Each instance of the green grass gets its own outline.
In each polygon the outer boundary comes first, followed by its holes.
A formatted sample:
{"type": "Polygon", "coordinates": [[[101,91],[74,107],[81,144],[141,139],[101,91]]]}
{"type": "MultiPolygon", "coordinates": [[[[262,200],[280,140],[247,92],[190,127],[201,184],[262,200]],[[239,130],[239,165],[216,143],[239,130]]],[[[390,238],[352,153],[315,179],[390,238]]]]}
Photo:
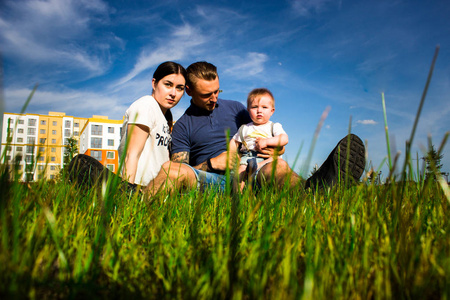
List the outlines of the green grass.
{"type": "Polygon", "coordinates": [[[448,299],[450,295],[450,241],[449,202],[437,182],[410,183],[407,187],[397,184],[376,186],[362,183],[349,189],[337,188],[317,194],[268,188],[255,195],[249,192],[233,197],[211,191],[200,193],[193,191],[180,195],[173,195],[163,202],[163,197],[149,206],[138,197],[128,197],[111,187],[102,193],[99,189],[81,190],[63,181],[54,183],[42,181],[32,184],[2,181],[1,206],[0,296],[41,298],[120,297],[207,299],[229,298],[338,299],[371,298],[416,299],[437,298],[448,299]]]}
{"type": "MultiPolygon", "coordinates": [[[[391,160],[385,104],[382,96],[390,173],[384,186],[363,182],[346,189],[343,181],[331,189],[314,193],[298,189],[265,187],[257,194],[246,189],[242,194],[230,194],[230,183],[226,193],[188,191],[170,195],[163,193],[151,204],[137,195],[131,196],[124,194],[114,181],[88,190],[66,182],[64,175],[57,181],[40,181],[33,183],[22,183],[7,178],[5,165],[0,165],[0,298],[65,299],[105,298],[188,299],[450,299],[450,189],[440,175],[437,181],[419,179],[419,171],[414,175],[409,150],[437,56],[437,48],[407,149],[406,157],[398,183],[394,176],[399,156],[391,160]],[[415,178],[416,182],[405,179],[415,178]]],[[[318,135],[326,110],[314,136],[313,146],[318,135]]],[[[448,132],[437,152],[442,153],[448,132]]]]}

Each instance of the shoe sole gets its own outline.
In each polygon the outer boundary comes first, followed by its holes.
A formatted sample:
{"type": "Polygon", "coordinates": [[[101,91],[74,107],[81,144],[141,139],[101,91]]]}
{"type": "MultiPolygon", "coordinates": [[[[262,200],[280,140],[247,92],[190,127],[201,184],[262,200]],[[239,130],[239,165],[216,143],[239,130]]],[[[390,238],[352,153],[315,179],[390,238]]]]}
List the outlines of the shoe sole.
{"type": "Polygon", "coordinates": [[[355,183],[359,180],[365,168],[365,147],[363,143],[360,138],[352,134],[349,140],[348,136],[341,140],[337,146],[340,149],[335,151],[333,161],[336,166],[336,168],[340,167],[340,180],[353,180],[355,183]],[[348,154],[348,163],[345,163],[347,158],[348,154]],[[348,144],[350,141],[350,150],[348,144]],[[346,178],[346,174],[348,174],[348,178],[346,178]]]}
{"type": "MultiPolygon", "coordinates": [[[[70,182],[79,184],[88,188],[104,180],[107,180],[111,176],[115,177],[117,175],[113,173],[102,165],[99,161],[92,157],[84,154],[80,154],[72,159],[67,168],[68,176],[70,182]]],[[[133,184],[123,180],[119,179],[121,183],[120,191],[125,191],[127,194],[132,193],[137,193],[142,194],[137,184],[133,184]]]]}
{"type": "Polygon", "coordinates": [[[69,181],[77,183],[81,185],[85,185],[88,187],[94,185],[103,179],[107,179],[108,175],[108,171],[99,161],[92,157],[84,154],[79,154],[72,159],[68,166],[68,173],[69,181]]]}
{"type": "Polygon", "coordinates": [[[338,181],[351,183],[354,182],[358,182],[365,168],[365,146],[359,137],[351,133],[339,141],[339,142],[319,169],[306,181],[305,188],[318,185],[321,188],[325,186],[331,187],[337,183],[338,181]],[[347,159],[347,154],[348,156],[348,162],[347,159]]]}

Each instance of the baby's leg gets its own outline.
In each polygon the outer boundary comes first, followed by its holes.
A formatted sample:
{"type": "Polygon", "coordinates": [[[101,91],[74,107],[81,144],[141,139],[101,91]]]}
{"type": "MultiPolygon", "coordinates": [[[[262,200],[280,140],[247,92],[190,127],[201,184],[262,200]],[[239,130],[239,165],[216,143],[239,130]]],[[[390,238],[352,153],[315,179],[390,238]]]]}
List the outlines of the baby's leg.
{"type": "Polygon", "coordinates": [[[240,190],[242,191],[245,186],[245,180],[247,176],[246,175],[246,165],[241,164],[239,167],[238,171],[239,173],[239,178],[240,190]]]}
{"type": "Polygon", "coordinates": [[[264,165],[273,161],[273,157],[270,157],[258,163],[258,169],[262,168],[264,165]]]}

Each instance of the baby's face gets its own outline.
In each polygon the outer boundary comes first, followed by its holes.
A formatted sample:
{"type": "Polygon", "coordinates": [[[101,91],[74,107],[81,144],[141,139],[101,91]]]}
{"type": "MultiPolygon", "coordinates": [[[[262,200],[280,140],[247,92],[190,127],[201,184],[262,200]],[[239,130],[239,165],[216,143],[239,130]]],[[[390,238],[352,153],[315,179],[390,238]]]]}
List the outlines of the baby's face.
{"type": "Polygon", "coordinates": [[[275,109],[274,110],[273,102],[272,98],[268,95],[263,95],[260,97],[255,99],[248,108],[248,111],[252,120],[255,125],[262,125],[268,122],[273,114],[275,109]]]}

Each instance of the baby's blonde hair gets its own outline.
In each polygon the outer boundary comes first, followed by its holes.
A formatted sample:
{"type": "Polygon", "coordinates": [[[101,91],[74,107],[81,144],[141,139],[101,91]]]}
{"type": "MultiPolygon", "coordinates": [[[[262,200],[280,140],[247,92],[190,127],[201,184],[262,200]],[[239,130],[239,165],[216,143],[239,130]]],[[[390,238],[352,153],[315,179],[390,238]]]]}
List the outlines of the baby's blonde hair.
{"type": "Polygon", "coordinates": [[[275,107],[275,101],[273,95],[269,89],[265,88],[255,88],[257,89],[253,89],[248,95],[247,100],[247,108],[250,107],[253,102],[254,101],[258,98],[264,95],[268,95],[271,97],[272,101],[272,106],[275,107]]]}

